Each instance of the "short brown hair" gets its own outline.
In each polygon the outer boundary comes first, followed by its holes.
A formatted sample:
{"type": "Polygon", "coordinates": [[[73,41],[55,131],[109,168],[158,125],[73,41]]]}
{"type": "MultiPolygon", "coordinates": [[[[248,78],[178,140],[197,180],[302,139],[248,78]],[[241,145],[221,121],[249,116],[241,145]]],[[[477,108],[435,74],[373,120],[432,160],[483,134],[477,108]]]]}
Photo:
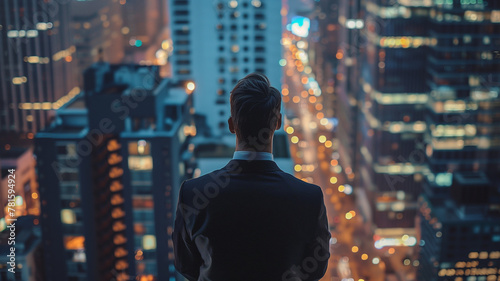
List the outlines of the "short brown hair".
{"type": "Polygon", "coordinates": [[[258,73],[252,73],[239,80],[231,92],[230,100],[231,108],[231,114],[235,128],[236,133],[239,140],[246,143],[252,143],[256,141],[260,144],[270,141],[270,137],[276,128],[281,106],[281,95],[278,89],[272,87],[269,80],[265,75],[258,73]]]}

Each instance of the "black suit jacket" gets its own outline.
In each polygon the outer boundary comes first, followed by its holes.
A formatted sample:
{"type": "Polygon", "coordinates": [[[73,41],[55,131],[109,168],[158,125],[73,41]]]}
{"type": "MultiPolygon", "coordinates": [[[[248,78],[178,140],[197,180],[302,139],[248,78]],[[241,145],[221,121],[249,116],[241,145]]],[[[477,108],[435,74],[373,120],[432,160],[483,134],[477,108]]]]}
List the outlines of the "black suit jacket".
{"type": "Polygon", "coordinates": [[[173,241],[176,269],[189,280],[260,280],[317,280],[324,275],[328,263],[330,235],[322,191],[318,186],[304,182],[279,169],[274,161],[262,160],[231,160],[225,167],[195,179],[184,181],[180,189],[173,235],[173,241]]]}

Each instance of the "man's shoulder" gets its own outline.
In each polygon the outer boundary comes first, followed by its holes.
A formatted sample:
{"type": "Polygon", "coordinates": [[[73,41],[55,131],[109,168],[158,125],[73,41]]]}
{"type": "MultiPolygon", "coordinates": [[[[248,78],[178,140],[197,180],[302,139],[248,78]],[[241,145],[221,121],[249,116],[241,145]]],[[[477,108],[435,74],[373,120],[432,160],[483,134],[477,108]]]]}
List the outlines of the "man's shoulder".
{"type": "Polygon", "coordinates": [[[315,184],[307,182],[303,180],[299,179],[292,175],[283,171],[278,172],[282,175],[282,176],[290,185],[295,187],[300,190],[309,193],[318,194],[322,194],[322,192],[321,187],[315,184]]]}
{"type": "MultiPolygon", "coordinates": [[[[201,186],[205,185],[211,182],[220,182],[225,178],[227,178],[227,172],[225,169],[221,168],[195,178],[188,179],[183,182],[182,185],[184,189],[192,189],[201,186]]],[[[222,181],[226,183],[226,180],[222,181]]]]}

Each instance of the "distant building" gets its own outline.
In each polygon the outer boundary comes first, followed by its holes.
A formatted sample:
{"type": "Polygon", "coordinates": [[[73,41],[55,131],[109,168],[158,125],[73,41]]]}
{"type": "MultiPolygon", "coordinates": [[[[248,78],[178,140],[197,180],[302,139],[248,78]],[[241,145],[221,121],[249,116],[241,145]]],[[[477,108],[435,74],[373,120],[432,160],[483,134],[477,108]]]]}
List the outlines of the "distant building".
{"type": "Polygon", "coordinates": [[[500,50],[500,40],[496,35],[500,30],[500,1],[491,1],[455,1],[452,6],[448,3],[436,7],[429,13],[429,35],[432,43],[429,47],[427,59],[428,63],[426,83],[431,87],[426,111],[425,151],[430,171],[425,177],[424,188],[428,194],[438,197],[447,196],[452,180],[452,172],[484,172],[488,175],[497,174],[500,169],[500,54],[495,50],[500,50]],[[453,14],[448,13],[451,9],[455,10],[453,14]],[[457,26],[463,27],[457,30],[457,26]]]}
{"type": "Polygon", "coordinates": [[[435,281],[453,280],[458,281],[485,280],[500,280],[500,273],[498,269],[500,265],[500,201],[498,181],[492,182],[482,173],[470,173],[455,173],[450,189],[452,198],[445,199],[435,198],[424,195],[419,199],[420,211],[421,231],[419,257],[418,280],[435,281]]]}
{"type": "Polygon", "coordinates": [[[15,223],[15,245],[9,245],[10,228],[0,232],[0,280],[5,281],[42,281],[47,280],[44,275],[41,236],[38,218],[34,216],[29,215],[18,217],[15,223]],[[15,248],[15,264],[13,268],[9,263],[11,258],[7,255],[12,255],[10,250],[11,246],[15,248]],[[14,270],[13,274],[9,269],[14,270]]]}
{"type": "Polygon", "coordinates": [[[0,5],[0,49],[0,133],[11,131],[25,133],[30,136],[48,125],[52,118],[52,110],[60,107],[78,93],[75,82],[72,63],[75,46],[71,44],[69,33],[69,8],[68,1],[45,1],[41,0],[27,1],[5,0],[0,5]]]}
{"type": "MultiPolygon", "coordinates": [[[[415,217],[417,213],[417,199],[421,191],[422,174],[426,171],[423,137],[426,126],[424,117],[429,89],[426,79],[427,32],[429,7],[422,7],[426,3],[414,5],[400,0],[397,6],[387,1],[373,0],[366,2],[364,22],[356,19],[341,18],[346,28],[363,28],[361,41],[358,46],[363,50],[358,58],[362,63],[359,71],[354,70],[343,74],[359,74],[358,78],[346,78],[348,83],[357,93],[356,100],[344,93],[344,104],[356,105],[359,109],[356,139],[356,155],[359,159],[354,170],[358,184],[364,188],[357,191],[365,194],[370,207],[363,209],[365,214],[373,222],[376,237],[387,238],[395,242],[384,246],[407,245],[401,238],[406,234],[415,239],[415,217]]],[[[349,64],[350,54],[345,52],[342,66],[349,64]]],[[[384,242],[374,244],[381,247],[384,242]]],[[[343,143],[349,145],[345,139],[343,143]]]]}
{"type": "Polygon", "coordinates": [[[229,100],[230,92],[239,79],[252,72],[259,72],[268,76],[272,85],[278,88],[281,83],[281,67],[279,63],[281,56],[281,1],[237,0],[211,1],[173,0],[169,1],[171,32],[174,48],[172,59],[172,76],[177,79],[185,81],[194,81],[197,93],[194,97],[194,104],[197,115],[201,116],[208,127],[207,134],[217,138],[230,134],[227,125],[227,120],[230,115],[230,109],[229,100]]]}
{"type": "Polygon", "coordinates": [[[330,77],[327,76],[323,79],[330,79],[335,81],[335,88],[331,85],[326,86],[331,88],[332,95],[336,98],[329,107],[336,110],[334,116],[339,120],[336,130],[336,138],[338,141],[339,164],[343,167],[347,175],[347,179],[352,182],[354,179],[354,173],[359,155],[360,154],[355,151],[359,149],[358,131],[359,127],[359,105],[358,98],[361,89],[359,81],[361,73],[361,59],[360,54],[365,50],[361,40],[362,36],[361,30],[364,28],[364,19],[361,12],[362,8],[360,1],[339,1],[338,4],[329,3],[330,7],[324,7],[331,10],[337,5],[338,23],[330,23],[322,29],[324,34],[328,34],[327,39],[329,43],[332,47],[329,52],[326,48],[323,53],[323,60],[332,67],[336,68],[332,70],[328,69],[324,70],[325,74],[330,72],[330,77]],[[332,34],[336,34],[338,38],[335,40],[331,38],[332,34]]]}
{"type": "MultiPolygon", "coordinates": [[[[129,32],[124,26],[122,12],[122,6],[119,2],[110,0],[102,0],[100,1],[70,1],[71,11],[71,23],[70,27],[72,38],[76,48],[75,53],[75,67],[78,77],[82,77],[81,73],[97,61],[102,60],[111,63],[121,63],[125,56],[125,44],[124,33],[129,32]]],[[[84,81],[80,81],[82,85],[84,81]]]]}
{"type": "MultiPolygon", "coordinates": [[[[325,117],[330,118],[337,116],[336,100],[337,96],[334,92],[335,81],[337,73],[338,65],[341,61],[336,57],[338,52],[346,52],[349,47],[348,44],[356,38],[356,30],[343,30],[341,23],[339,21],[339,16],[346,18],[361,16],[353,12],[359,10],[359,1],[354,1],[357,5],[352,4],[346,5],[348,2],[338,1],[314,1],[315,9],[311,15],[312,21],[311,25],[317,25],[317,31],[312,30],[307,41],[309,45],[309,63],[322,91],[323,101],[323,110],[325,117]]],[[[351,65],[356,66],[355,55],[350,55],[354,60],[351,65]]],[[[343,68],[338,71],[344,73],[343,68]]]]}
{"type": "Polygon", "coordinates": [[[0,168],[1,172],[0,179],[0,231],[4,230],[6,226],[7,208],[9,192],[9,179],[15,179],[15,184],[13,185],[16,205],[16,216],[31,215],[38,216],[40,211],[39,201],[38,186],[36,179],[36,175],[35,166],[36,162],[33,153],[33,139],[28,139],[24,133],[15,133],[6,133],[0,136],[0,142],[3,146],[0,149],[0,168]],[[15,170],[10,174],[9,170],[15,170]],[[12,174],[16,178],[9,177],[12,174]]]}
{"type": "Polygon", "coordinates": [[[192,93],[169,79],[160,80],[157,66],[113,65],[98,63],[85,72],[85,93],[72,103],[58,111],[55,125],[36,136],[36,153],[39,164],[38,170],[42,205],[41,221],[45,252],[47,276],[49,280],[125,280],[129,277],[150,280],[175,280],[176,275],[173,263],[173,250],[170,238],[179,185],[183,180],[191,177],[195,169],[188,144],[189,137],[197,133],[191,120],[192,108],[192,93]]]}

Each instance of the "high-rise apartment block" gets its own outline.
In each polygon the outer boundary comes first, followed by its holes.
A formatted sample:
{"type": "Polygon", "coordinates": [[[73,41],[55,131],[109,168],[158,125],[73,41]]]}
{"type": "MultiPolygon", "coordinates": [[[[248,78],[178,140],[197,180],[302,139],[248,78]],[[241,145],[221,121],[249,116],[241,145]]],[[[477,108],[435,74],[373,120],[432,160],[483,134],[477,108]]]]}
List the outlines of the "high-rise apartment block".
{"type": "Polygon", "coordinates": [[[160,80],[157,66],[119,65],[97,63],[85,72],[85,93],[76,100],[58,111],[55,125],[36,135],[36,142],[42,211],[41,221],[46,264],[47,279],[55,280],[130,280],[126,278],[147,278],[144,280],[176,280],[171,237],[178,188],[182,181],[192,176],[194,169],[188,139],[197,133],[190,117],[192,113],[192,92],[168,79],[160,80]]]}
{"type": "Polygon", "coordinates": [[[194,104],[196,111],[205,121],[208,126],[207,135],[218,137],[230,134],[226,124],[230,114],[229,98],[230,92],[240,78],[252,72],[259,72],[268,76],[273,86],[280,87],[281,69],[279,62],[281,55],[281,17],[280,13],[281,1],[238,0],[209,1],[195,0],[169,1],[171,31],[174,48],[172,60],[173,77],[185,81],[192,81],[196,84],[197,94],[194,98],[194,104]]]}

